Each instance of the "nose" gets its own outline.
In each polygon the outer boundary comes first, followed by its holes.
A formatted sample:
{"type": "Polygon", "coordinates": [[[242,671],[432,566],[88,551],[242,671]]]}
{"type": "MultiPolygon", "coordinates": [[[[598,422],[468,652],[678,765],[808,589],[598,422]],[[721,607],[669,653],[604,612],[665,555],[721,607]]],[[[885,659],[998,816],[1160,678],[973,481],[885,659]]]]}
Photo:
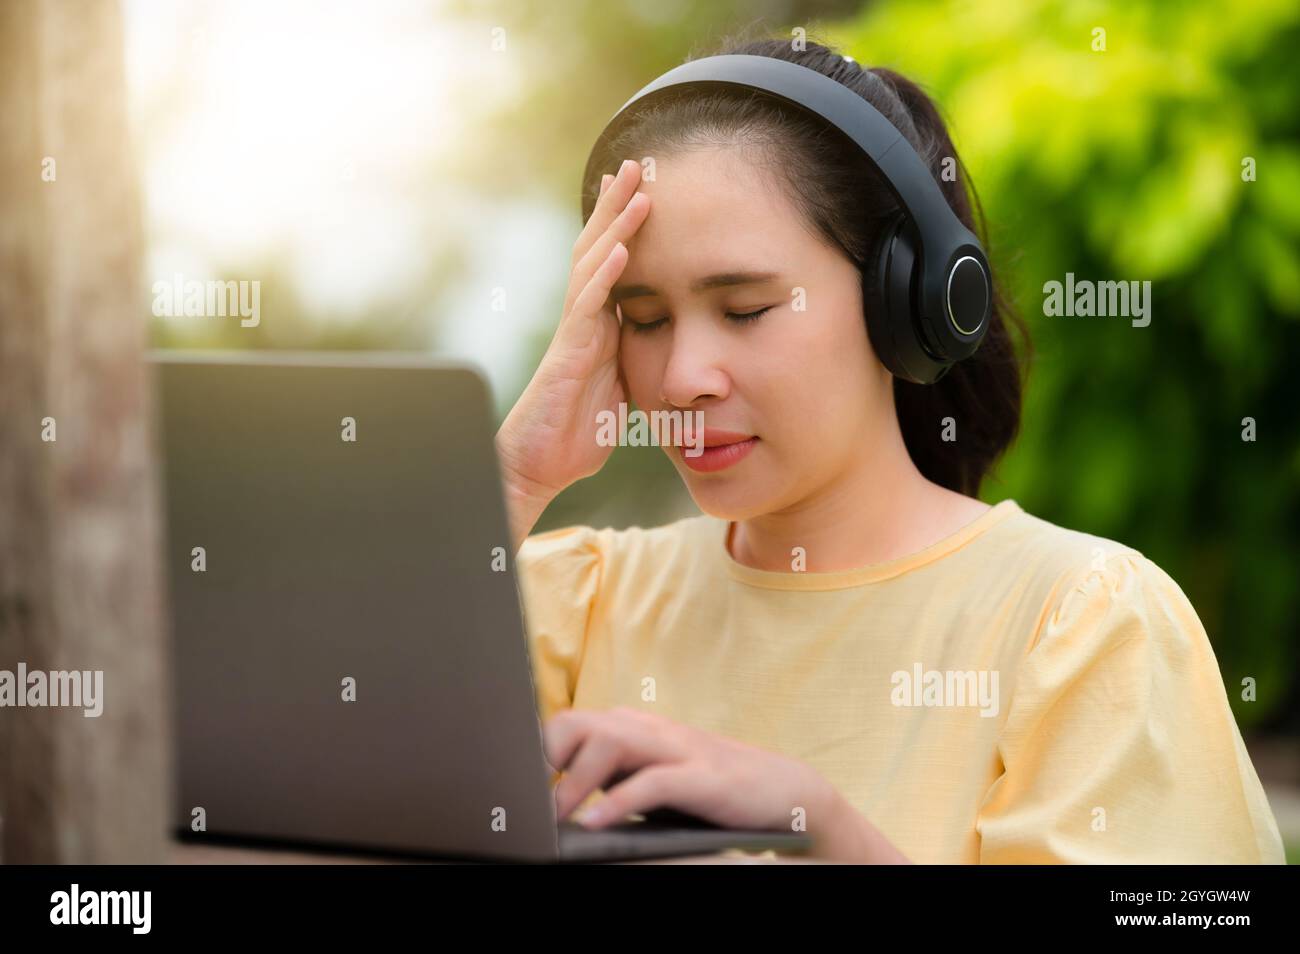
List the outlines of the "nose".
{"type": "Polygon", "coordinates": [[[693,321],[689,319],[671,322],[670,354],[664,370],[660,388],[660,400],[677,408],[691,408],[700,401],[725,399],[730,394],[730,377],[724,366],[726,358],[722,337],[705,320],[693,321]]]}

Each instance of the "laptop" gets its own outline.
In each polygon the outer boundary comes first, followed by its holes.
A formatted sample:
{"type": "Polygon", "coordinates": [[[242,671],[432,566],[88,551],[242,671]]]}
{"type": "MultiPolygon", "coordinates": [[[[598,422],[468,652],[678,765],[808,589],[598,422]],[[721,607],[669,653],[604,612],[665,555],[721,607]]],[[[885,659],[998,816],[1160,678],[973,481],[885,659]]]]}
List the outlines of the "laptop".
{"type": "Polygon", "coordinates": [[[542,737],[494,441],[490,388],[474,365],[407,354],[153,351],[149,356],[155,378],[166,503],[166,554],[174,662],[176,770],[174,830],[186,840],[260,842],[429,857],[538,862],[635,859],[740,850],[798,852],[810,847],[807,833],[727,830],[665,809],[598,832],[557,819],[542,737]]]}

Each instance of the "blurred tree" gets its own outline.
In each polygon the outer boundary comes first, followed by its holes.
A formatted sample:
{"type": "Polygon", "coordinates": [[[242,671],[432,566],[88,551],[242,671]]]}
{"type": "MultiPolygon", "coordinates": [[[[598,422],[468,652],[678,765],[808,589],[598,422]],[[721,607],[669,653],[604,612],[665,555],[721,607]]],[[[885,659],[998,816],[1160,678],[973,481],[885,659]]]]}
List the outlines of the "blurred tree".
{"type": "Polygon", "coordinates": [[[103,672],[100,716],[88,719],[81,706],[6,708],[0,718],[0,795],[5,863],[157,863],[165,860],[169,784],[169,681],[165,672],[160,517],[151,440],[151,402],[142,354],[145,329],[141,316],[139,203],[126,130],[122,25],[117,2],[86,4],[73,0],[11,0],[0,5],[0,107],[5,119],[0,162],[0,456],[0,670],[103,672]]]}

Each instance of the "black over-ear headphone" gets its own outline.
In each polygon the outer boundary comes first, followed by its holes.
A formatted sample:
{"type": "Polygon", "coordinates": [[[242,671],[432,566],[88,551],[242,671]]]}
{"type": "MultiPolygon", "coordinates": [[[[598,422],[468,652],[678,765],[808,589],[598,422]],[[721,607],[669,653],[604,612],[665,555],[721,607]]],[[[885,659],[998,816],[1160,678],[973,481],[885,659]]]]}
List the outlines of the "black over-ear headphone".
{"type": "MultiPolygon", "coordinates": [[[[602,131],[588,159],[583,183],[594,181],[606,157],[604,146],[634,104],[641,105],[664,91],[718,85],[748,88],[764,92],[822,118],[848,136],[865,154],[905,212],[885,232],[875,264],[879,290],[877,301],[866,303],[868,334],[879,359],[896,377],[925,385],[938,380],[953,364],[973,354],[986,333],[993,301],[988,261],[977,237],[958,220],[923,161],[898,129],[856,92],[815,70],[783,59],[747,54],[723,54],[686,62],[655,79],[624,104],[602,131]]],[[[589,219],[598,196],[583,191],[583,219],[589,219]]]]}

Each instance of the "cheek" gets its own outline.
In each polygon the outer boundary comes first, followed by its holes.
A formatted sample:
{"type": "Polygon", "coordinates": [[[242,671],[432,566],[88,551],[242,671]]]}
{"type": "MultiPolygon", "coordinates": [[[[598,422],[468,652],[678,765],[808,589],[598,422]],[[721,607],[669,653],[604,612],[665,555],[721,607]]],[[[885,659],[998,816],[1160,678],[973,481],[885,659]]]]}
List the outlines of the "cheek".
{"type": "Polygon", "coordinates": [[[639,407],[644,408],[656,406],[658,402],[660,376],[659,363],[653,345],[642,337],[639,341],[635,332],[621,331],[618,360],[623,377],[629,391],[628,399],[639,407]]]}
{"type": "Polygon", "coordinates": [[[770,352],[777,356],[766,374],[772,385],[762,398],[772,418],[780,422],[777,429],[781,454],[793,452],[806,461],[834,455],[849,434],[858,432],[872,391],[872,366],[875,361],[862,318],[849,305],[830,315],[796,315],[805,321],[792,323],[790,332],[770,352]]]}

